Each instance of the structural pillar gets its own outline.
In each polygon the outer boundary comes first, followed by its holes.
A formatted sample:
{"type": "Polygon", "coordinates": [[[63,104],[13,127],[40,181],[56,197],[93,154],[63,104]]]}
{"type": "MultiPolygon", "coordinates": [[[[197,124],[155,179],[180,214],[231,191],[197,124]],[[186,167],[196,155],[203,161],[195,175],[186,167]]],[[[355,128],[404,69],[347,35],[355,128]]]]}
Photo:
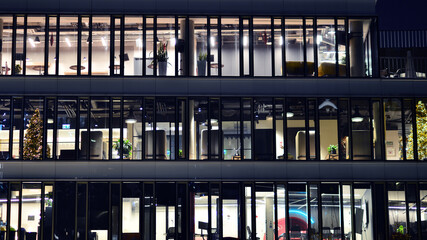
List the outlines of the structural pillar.
{"type": "Polygon", "coordinates": [[[364,49],[363,36],[363,20],[350,20],[350,34],[351,34],[349,43],[350,57],[350,77],[365,77],[364,49]]]}

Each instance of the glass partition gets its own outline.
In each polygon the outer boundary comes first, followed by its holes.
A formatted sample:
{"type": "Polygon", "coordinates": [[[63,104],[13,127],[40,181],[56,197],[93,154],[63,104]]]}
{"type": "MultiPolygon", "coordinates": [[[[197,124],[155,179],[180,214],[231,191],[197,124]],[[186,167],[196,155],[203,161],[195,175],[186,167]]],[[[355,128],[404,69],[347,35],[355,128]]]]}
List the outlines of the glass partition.
{"type": "Polygon", "coordinates": [[[322,183],[320,187],[321,200],[322,208],[322,239],[341,239],[341,230],[342,232],[341,223],[341,212],[342,210],[340,204],[341,199],[340,198],[340,189],[339,184],[331,183],[325,183],[327,184],[322,183]]]}
{"type": "Polygon", "coordinates": [[[198,99],[189,99],[190,115],[190,131],[189,135],[190,141],[190,160],[204,160],[208,159],[208,139],[209,135],[208,128],[209,124],[208,113],[208,103],[207,99],[202,98],[198,99]]]}
{"type": "Polygon", "coordinates": [[[282,62],[284,43],[284,37],[282,33],[282,27],[283,29],[282,23],[282,19],[280,18],[274,18],[274,41],[273,39],[274,47],[274,60],[275,68],[274,66],[275,71],[274,76],[283,76],[283,60],[282,62]]]}

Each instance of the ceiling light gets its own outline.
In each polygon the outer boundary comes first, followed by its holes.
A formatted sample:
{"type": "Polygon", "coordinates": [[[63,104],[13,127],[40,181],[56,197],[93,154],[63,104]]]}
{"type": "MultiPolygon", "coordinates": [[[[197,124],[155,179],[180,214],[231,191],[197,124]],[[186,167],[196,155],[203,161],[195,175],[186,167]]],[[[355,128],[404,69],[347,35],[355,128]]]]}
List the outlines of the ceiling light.
{"type": "Polygon", "coordinates": [[[35,43],[36,44],[40,44],[40,39],[37,35],[34,41],[35,43]]]}
{"type": "Polygon", "coordinates": [[[353,116],[352,117],[352,122],[359,123],[363,121],[364,119],[362,115],[360,114],[359,109],[358,107],[355,107],[355,112],[353,116]]]}
{"type": "Polygon", "coordinates": [[[294,113],[292,112],[287,112],[286,115],[287,118],[292,118],[294,115],[294,113]]]}
{"type": "Polygon", "coordinates": [[[104,37],[102,37],[101,40],[103,46],[107,48],[107,43],[104,37]]]}
{"type": "Polygon", "coordinates": [[[249,42],[248,36],[244,36],[243,39],[243,46],[248,46],[249,42]]]}
{"type": "Polygon", "coordinates": [[[210,39],[210,43],[211,47],[215,46],[215,41],[216,43],[215,38],[216,37],[211,36],[210,39]]]}
{"type": "Polygon", "coordinates": [[[33,48],[35,47],[35,43],[33,39],[32,38],[28,38],[28,40],[33,48]]]}

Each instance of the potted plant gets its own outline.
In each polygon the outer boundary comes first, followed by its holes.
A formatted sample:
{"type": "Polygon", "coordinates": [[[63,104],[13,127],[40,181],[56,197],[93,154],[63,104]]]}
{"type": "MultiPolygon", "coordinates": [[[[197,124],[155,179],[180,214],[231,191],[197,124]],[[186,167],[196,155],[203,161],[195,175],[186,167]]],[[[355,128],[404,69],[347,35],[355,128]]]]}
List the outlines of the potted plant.
{"type": "Polygon", "coordinates": [[[338,149],[337,145],[329,145],[328,150],[328,154],[332,155],[333,154],[337,154],[337,149],[338,149]]]}
{"type": "Polygon", "coordinates": [[[159,72],[159,76],[166,76],[167,71],[167,67],[168,61],[167,63],[168,57],[167,48],[168,44],[169,43],[165,42],[160,41],[158,45],[157,56],[156,58],[158,66],[159,72]]]}
{"type": "MultiPolygon", "coordinates": [[[[123,158],[125,159],[129,159],[131,157],[132,153],[132,146],[131,142],[127,139],[126,138],[123,142],[123,158]]],[[[122,152],[121,146],[121,142],[119,138],[113,145],[113,148],[118,151],[119,156],[122,152]]]]}
{"type": "Polygon", "coordinates": [[[204,53],[200,52],[198,56],[197,67],[198,72],[198,76],[206,76],[206,67],[207,57],[207,53],[204,53]]]}
{"type": "Polygon", "coordinates": [[[14,240],[15,238],[16,233],[16,229],[12,227],[9,228],[9,232],[10,234],[9,239],[14,240]]]}
{"type": "Polygon", "coordinates": [[[15,67],[15,74],[21,74],[22,68],[20,64],[16,64],[15,67]]]}

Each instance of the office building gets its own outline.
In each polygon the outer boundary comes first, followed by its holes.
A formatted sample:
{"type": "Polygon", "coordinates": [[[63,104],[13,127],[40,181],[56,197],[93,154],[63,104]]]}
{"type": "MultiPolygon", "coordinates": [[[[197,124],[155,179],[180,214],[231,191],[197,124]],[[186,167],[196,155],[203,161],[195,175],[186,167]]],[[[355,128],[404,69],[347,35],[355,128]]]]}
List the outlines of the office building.
{"type": "Polygon", "coordinates": [[[332,239],[336,240],[427,239],[427,139],[426,80],[411,78],[381,79],[378,49],[378,18],[375,12],[376,0],[227,0],[152,0],[136,1],[64,0],[4,1],[0,11],[1,61],[0,91],[0,239],[5,240],[216,240],[332,239]]]}

